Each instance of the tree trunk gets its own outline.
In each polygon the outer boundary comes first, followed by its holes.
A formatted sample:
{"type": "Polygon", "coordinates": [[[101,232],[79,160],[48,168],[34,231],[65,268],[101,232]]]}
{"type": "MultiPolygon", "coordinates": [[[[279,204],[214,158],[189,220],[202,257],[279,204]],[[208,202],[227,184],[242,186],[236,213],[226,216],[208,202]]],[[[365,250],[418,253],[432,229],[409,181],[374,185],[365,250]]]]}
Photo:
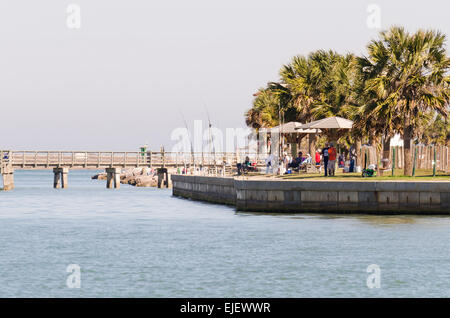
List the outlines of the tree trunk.
{"type": "Polygon", "coordinates": [[[312,158],[312,162],[315,163],[315,159],[316,145],[316,134],[309,134],[308,137],[309,145],[308,149],[309,153],[310,154],[312,158]]]}
{"type": "Polygon", "coordinates": [[[360,139],[359,138],[356,142],[356,151],[357,155],[356,162],[355,166],[361,166],[362,168],[362,159],[361,148],[362,144],[360,139]]]}
{"type": "Polygon", "coordinates": [[[413,153],[412,149],[413,129],[413,124],[412,126],[409,122],[405,125],[404,130],[403,136],[404,144],[404,175],[407,176],[412,176],[413,164],[413,153]]]}
{"type": "MultiPolygon", "coordinates": [[[[390,144],[391,138],[389,137],[385,137],[383,143],[382,162],[389,166],[390,160],[391,162],[390,153],[390,144]],[[387,158],[387,162],[386,160],[387,158]]],[[[386,168],[388,167],[383,167],[386,168]]]]}

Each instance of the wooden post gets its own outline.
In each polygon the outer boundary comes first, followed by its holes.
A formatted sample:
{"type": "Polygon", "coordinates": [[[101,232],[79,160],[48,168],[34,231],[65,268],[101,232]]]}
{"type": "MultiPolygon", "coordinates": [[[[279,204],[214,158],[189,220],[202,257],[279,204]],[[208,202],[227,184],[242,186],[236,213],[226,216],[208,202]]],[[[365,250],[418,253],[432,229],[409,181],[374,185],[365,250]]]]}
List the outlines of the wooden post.
{"type": "Polygon", "coordinates": [[[450,171],[450,166],[448,160],[449,162],[448,157],[449,147],[445,146],[445,172],[446,172],[450,171]]]}
{"type": "Polygon", "coordinates": [[[396,161],[396,147],[393,147],[392,150],[393,151],[392,156],[392,175],[393,177],[395,173],[396,161]]]}
{"type": "Polygon", "coordinates": [[[445,147],[445,172],[450,172],[450,168],[449,157],[450,148],[446,146],[445,147]]]}
{"type": "Polygon", "coordinates": [[[165,168],[165,151],[163,147],[162,152],[162,168],[165,168]]]}
{"type": "Polygon", "coordinates": [[[422,146],[418,145],[416,145],[417,150],[418,154],[417,157],[417,161],[416,166],[417,164],[417,169],[421,169],[422,159],[421,161],[421,156],[422,146]]]}
{"type": "Polygon", "coordinates": [[[400,147],[399,156],[399,168],[401,168],[401,170],[404,166],[404,147],[402,147],[404,146],[400,147]]]}
{"type": "Polygon", "coordinates": [[[436,175],[436,158],[437,160],[436,153],[436,146],[435,144],[433,148],[434,152],[433,150],[434,155],[433,164],[433,177],[437,176],[436,175]]]}
{"type": "Polygon", "coordinates": [[[427,169],[432,169],[432,154],[433,154],[432,150],[432,146],[428,146],[428,165],[427,169]]]}
{"type": "Polygon", "coordinates": [[[149,150],[149,160],[150,162],[149,163],[151,169],[153,165],[152,160],[152,152],[153,151],[149,150]]]}

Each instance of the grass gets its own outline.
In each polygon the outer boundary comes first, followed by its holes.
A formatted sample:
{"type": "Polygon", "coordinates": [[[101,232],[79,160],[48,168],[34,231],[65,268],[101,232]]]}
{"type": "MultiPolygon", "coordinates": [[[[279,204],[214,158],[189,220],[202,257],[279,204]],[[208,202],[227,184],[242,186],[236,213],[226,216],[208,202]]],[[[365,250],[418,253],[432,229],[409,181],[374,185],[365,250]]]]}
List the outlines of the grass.
{"type": "Polygon", "coordinates": [[[422,170],[416,170],[415,177],[403,176],[403,169],[396,169],[394,176],[391,175],[391,171],[384,172],[383,176],[368,177],[364,178],[362,177],[361,173],[343,173],[339,171],[336,171],[336,175],[331,177],[326,177],[322,174],[314,173],[309,174],[303,173],[295,173],[288,175],[279,176],[275,176],[275,178],[286,180],[303,180],[301,179],[310,180],[335,180],[350,181],[354,180],[363,181],[393,181],[397,180],[404,181],[450,181],[450,173],[440,172],[442,171],[437,171],[435,177],[433,177],[433,171],[421,169],[422,170]]]}

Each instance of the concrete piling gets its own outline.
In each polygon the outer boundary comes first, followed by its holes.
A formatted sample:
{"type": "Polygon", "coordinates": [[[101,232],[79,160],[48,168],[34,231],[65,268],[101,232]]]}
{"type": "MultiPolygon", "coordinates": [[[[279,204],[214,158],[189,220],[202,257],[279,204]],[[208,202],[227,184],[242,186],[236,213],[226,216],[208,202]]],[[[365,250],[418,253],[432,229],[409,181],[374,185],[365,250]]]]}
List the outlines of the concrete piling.
{"type": "Polygon", "coordinates": [[[161,188],[161,185],[165,186],[167,189],[169,186],[169,179],[168,172],[167,168],[158,168],[157,170],[158,184],[158,188],[161,188]]]}
{"type": "Polygon", "coordinates": [[[14,189],[14,169],[9,165],[4,165],[0,167],[1,175],[2,173],[3,186],[3,190],[8,191],[14,189]]]}
{"type": "Polygon", "coordinates": [[[113,184],[115,189],[119,189],[120,187],[120,178],[121,168],[116,168],[112,167],[114,168],[106,168],[107,178],[107,179],[106,187],[109,189],[113,188],[113,184]]]}
{"type": "Polygon", "coordinates": [[[53,187],[56,189],[61,187],[63,189],[68,187],[68,173],[69,169],[66,167],[58,167],[53,169],[54,176],[54,180],[53,187]]]}

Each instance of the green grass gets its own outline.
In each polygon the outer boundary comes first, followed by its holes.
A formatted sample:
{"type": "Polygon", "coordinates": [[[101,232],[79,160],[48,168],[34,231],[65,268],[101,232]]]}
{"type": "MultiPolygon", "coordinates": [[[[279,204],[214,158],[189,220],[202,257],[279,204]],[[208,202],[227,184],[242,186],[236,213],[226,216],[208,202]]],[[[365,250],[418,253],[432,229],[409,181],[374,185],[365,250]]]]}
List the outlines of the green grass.
{"type": "Polygon", "coordinates": [[[450,181],[450,173],[438,172],[437,170],[435,178],[432,170],[416,170],[415,177],[403,176],[403,169],[396,169],[394,177],[391,175],[391,171],[384,172],[384,176],[369,177],[363,178],[361,173],[344,173],[336,171],[336,175],[332,177],[326,177],[322,174],[315,173],[313,174],[299,173],[289,174],[291,175],[276,176],[276,178],[288,180],[306,179],[317,180],[347,180],[374,181],[391,180],[414,181],[414,180],[421,181],[450,181]]]}

